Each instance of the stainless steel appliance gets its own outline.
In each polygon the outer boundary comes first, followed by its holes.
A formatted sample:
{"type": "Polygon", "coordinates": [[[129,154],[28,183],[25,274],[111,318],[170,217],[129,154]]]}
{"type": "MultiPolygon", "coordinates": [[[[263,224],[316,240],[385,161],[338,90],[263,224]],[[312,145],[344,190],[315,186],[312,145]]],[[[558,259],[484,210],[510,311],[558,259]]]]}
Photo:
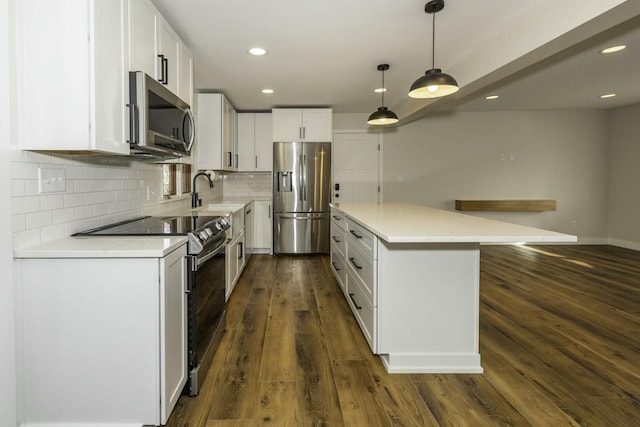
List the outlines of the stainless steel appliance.
{"type": "Polygon", "coordinates": [[[188,239],[187,253],[188,271],[187,285],[188,321],[188,343],[189,379],[186,388],[189,395],[194,396],[198,394],[200,386],[224,330],[226,310],[225,299],[225,246],[228,241],[229,219],[224,216],[148,217],[137,218],[77,233],[73,236],[139,236],[162,235],[186,235],[188,239]]]}
{"type": "Polygon", "coordinates": [[[330,216],[330,194],[331,144],[327,142],[274,142],[273,151],[273,207],[274,211],[273,234],[273,254],[329,253],[330,216]]]}
{"type": "Polygon", "coordinates": [[[189,105],[152,77],[142,72],[129,72],[129,79],[129,125],[129,134],[130,152],[132,156],[141,157],[172,157],[189,156],[195,137],[195,122],[189,105]]]}

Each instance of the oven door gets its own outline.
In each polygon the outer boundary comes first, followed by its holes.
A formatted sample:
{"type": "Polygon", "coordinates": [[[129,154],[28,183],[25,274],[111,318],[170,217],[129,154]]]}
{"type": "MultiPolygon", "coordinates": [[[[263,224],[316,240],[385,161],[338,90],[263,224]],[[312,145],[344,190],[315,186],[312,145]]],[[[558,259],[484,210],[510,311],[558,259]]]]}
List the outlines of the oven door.
{"type": "Polygon", "coordinates": [[[187,389],[190,396],[197,395],[214,353],[218,345],[225,327],[225,316],[226,312],[225,299],[225,249],[226,239],[223,239],[218,247],[202,256],[190,256],[190,260],[188,329],[189,383],[187,389]]]}

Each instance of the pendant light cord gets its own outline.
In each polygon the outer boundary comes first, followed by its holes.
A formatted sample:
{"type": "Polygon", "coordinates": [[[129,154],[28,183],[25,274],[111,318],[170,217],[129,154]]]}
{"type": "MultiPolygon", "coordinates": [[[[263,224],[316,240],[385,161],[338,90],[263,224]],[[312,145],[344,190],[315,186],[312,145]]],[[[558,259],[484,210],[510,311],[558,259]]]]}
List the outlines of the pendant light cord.
{"type": "Polygon", "coordinates": [[[382,103],[381,107],[384,107],[384,97],[385,89],[384,74],[384,70],[382,70],[382,103]]]}
{"type": "Polygon", "coordinates": [[[431,14],[433,15],[432,34],[432,69],[435,69],[435,17],[436,13],[434,12],[431,14]]]}

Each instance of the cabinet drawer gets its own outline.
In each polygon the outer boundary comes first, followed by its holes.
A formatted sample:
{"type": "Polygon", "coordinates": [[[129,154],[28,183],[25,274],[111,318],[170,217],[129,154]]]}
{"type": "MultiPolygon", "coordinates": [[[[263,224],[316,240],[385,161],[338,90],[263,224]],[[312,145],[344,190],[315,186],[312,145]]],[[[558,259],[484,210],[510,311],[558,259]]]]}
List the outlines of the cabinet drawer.
{"type": "Polygon", "coordinates": [[[367,299],[372,305],[377,304],[374,295],[374,272],[375,262],[370,255],[365,255],[357,248],[352,244],[350,239],[347,249],[347,257],[346,262],[353,273],[355,273],[355,277],[359,278],[367,299]]]}
{"type": "Polygon", "coordinates": [[[348,302],[354,314],[362,332],[374,353],[376,353],[377,349],[375,325],[377,312],[373,305],[367,300],[366,293],[360,285],[360,281],[355,276],[350,269],[347,274],[348,278],[347,291],[348,302]]]}
{"type": "Polygon", "coordinates": [[[345,231],[337,226],[332,222],[331,226],[331,230],[330,243],[336,247],[340,254],[344,257],[346,256],[346,238],[345,231]]]}
{"type": "Polygon", "coordinates": [[[351,219],[347,219],[347,230],[350,244],[355,243],[358,247],[358,249],[362,250],[364,254],[368,254],[374,258],[376,257],[375,248],[375,235],[351,219]]]}
{"type": "Polygon", "coordinates": [[[334,224],[338,227],[344,231],[347,231],[347,221],[345,217],[340,213],[334,210],[332,210],[331,214],[331,218],[332,224],[334,224]]]}
{"type": "Polygon", "coordinates": [[[331,246],[331,264],[333,272],[337,279],[344,292],[346,292],[347,276],[346,278],[347,269],[344,263],[344,255],[339,252],[337,246],[333,244],[331,246]]]}

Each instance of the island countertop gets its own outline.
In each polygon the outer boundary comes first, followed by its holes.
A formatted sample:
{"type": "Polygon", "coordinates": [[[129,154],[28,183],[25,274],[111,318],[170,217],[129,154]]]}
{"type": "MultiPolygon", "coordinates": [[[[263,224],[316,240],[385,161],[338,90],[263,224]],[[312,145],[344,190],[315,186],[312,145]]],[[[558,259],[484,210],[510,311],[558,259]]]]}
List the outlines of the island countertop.
{"type": "Polygon", "coordinates": [[[390,243],[460,243],[467,242],[492,243],[529,242],[533,243],[556,242],[577,242],[576,236],[525,226],[442,210],[419,205],[399,203],[373,204],[359,204],[333,203],[331,206],[362,225],[382,239],[390,243]]]}

